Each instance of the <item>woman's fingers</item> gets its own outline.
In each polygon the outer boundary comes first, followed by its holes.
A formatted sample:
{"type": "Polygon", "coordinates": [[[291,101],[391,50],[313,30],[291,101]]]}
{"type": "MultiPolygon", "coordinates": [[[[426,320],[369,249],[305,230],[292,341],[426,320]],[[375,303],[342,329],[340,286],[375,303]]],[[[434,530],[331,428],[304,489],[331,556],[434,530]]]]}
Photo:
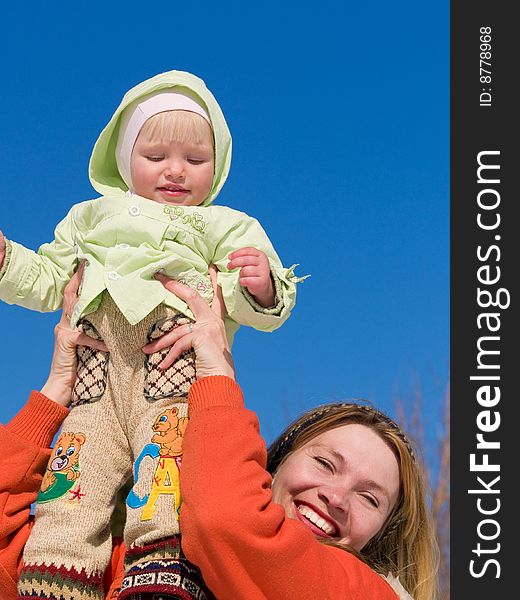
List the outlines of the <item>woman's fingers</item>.
{"type": "Polygon", "coordinates": [[[166,369],[174,363],[180,356],[184,352],[192,348],[192,341],[190,335],[185,335],[176,342],[158,366],[161,369],[166,369]]]}
{"type": "Polygon", "coordinates": [[[54,348],[50,371],[47,380],[42,388],[42,393],[56,402],[65,406],[69,405],[76,374],[77,363],[76,348],[79,345],[85,345],[105,352],[109,350],[102,341],[91,338],[83,332],[79,330],[72,330],[68,322],[63,317],[55,328],[55,339],[54,348]]]}
{"type": "Polygon", "coordinates": [[[74,274],[71,278],[65,289],[65,293],[71,298],[77,297],[79,288],[81,283],[81,280],[83,276],[85,265],[85,261],[81,261],[78,268],[74,274]]]}
{"type": "Polygon", "coordinates": [[[108,348],[102,340],[98,340],[91,337],[84,333],[80,333],[76,340],[76,345],[88,346],[94,349],[99,350],[103,352],[109,352],[108,348]]]}
{"type": "MultiPolygon", "coordinates": [[[[192,312],[197,321],[209,316],[212,312],[222,319],[224,319],[226,312],[222,291],[217,282],[217,268],[213,265],[209,265],[208,270],[212,285],[214,294],[214,298],[210,309],[207,303],[197,291],[160,273],[156,273],[154,277],[169,291],[178,297],[186,303],[192,312]]],[[[172,344],[171,338],[168,338],[172,344]]],[[[164,335],[161,339],[165,339],[164,335]]],[[[161,349],[167,345],[166,343],[161,349]]]]}
{"type": "Polygon", "coordinates": [[[55,329],[55,347],[63,348],[63,350],[70,352],[75,359],[75,350],[78,345],[87,346],[100,351],[107,352],[109,351],[107,347],[103,341],[98,339],[94,339],[78,329],[72,330],[67,324],[58,323],[55,329]]]}
{"type": "Polygon", "coordinates": [[[180,326],[173,330],[165,334],[153,341],[145,345],[142,349],[144,353],[149,354],[157,352],[175,344],[178,339],[187,334],[190,333],[190,324],[180,326]]]}
{"type": "Polygon", "coordinates": [[[224,375],[235,379],[233,360],[230,351],[223,320],[226,314],[223,296],[217,282],[217,269],[211,265],[208,269],[214,292],[214,297],[211,308],[198,292],[159,273],[154,276],[159,281],[172,293],[185,302],[191,310],[196,320],[192,325],[184,325],[146,345],[142,350],[147,354],[163,349],[171,345],[169,352],[159,365],[160,369],[166,369],[176,361],[182,353],[193,347],[196,357],[196,369],[197,379],[213,375],[224,375]]]}
{"type": "Polygon", "coordinates": [[[78,293],[81,283],[85,266],[85,261],[82,260],[77,270],[71,278],[64,290],[63,305],[63,316],[69,321],[78,299],[78,293]]]}
{"type": "Polygon", "coordinates": [[[233,362],[223,323],[214,316],[213,320],[193,324],[193,331],[183,335],[176,341],[159,365],[160,369],[166,369],[174,363],[183,353],[193,348],[196,359],[196,378],[200,379],[212,375],[224,375],[234,379],[235,375],[233,362]]]}
{"type": "Polygon", "coordinates": [[[226,315],[226,311],[224,299],[223,295],[222,290],[218,284],[217,277],[218,270],[215,265],[211,264],[208,270],[212,285],[214,295],[213,300],[211,304],[211,308],[214,314],[216,314],[223,321],[226,315]]]}
{"type": "Polygon", "coordinates": [[[205,315],[207,315],[210,308],[206,302],[197,291],[187,286],[165,276],[161,273],[156,273],[154,277],[163,284],[166,289],[184,301],[188,306],[197,320],[205,315]]]}

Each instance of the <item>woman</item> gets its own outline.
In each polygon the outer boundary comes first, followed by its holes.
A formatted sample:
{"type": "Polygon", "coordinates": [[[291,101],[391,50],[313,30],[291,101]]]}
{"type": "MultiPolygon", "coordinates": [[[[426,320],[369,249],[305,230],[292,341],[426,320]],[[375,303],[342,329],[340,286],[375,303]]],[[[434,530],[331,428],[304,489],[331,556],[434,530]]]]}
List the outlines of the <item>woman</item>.
{"type": "Polygon", "coordinates": [[[183,326],[145,348],[149,352],[172,346],[164,366],[192,346],[197,354],[197,380],[189,394],[190,423],[185,437],[181,485],[184,500],[180,520],[186,557],[199,566],[210,589],[219,597],[253,600],[263,598],[390,598],[385,582],[376,574],[397,576],[415,600],[431,600],[437,596],[437,549],[420,469],[410,443],[398,425],[380,412],[364,405],[348,404],[329,405],[312,410],[290,426],[271,447],[267,456],[263,440],[259,436],[256,415],[244,408],[242,395],[235,381],[233,365],[220,318],[220,305],[216,302],[211,309],[197,293],[158,274],[164,286],[189,304],[197,323],[183,326]]]}
{"type": "MultiPolygon", "coordinates": [[[[274,474],[273,480],[266,469],[267,452],[258,432],[256,416],[244,408],[223,326],[218,295],[211,309],[195,291],[158,276],[167,288],[188,303],[197,321],[192,327],[184,326],[144,349],[149,352],[173,344],[165,364],[192,346],[196,352],[198,380],[190,390],[190,423],[186,433],[181,478],[184,500],[181,511],[183,549],[188,559],[199,566],[205,581],[219,599],[352,598],[395,600],[396,595],[381,575],[396,574],[415,600],[429,600],[435,597],[436,552],[417,462],[405,436],[391,420],[369,407],[350,405],[323,406],[305,415],[282,435],[269,452],[269,468],[274,474]]],[[[0,433],[0,471],[7,481],[0,483],[0,499],[4,508],[0,528],[0,596],[6,600],[15,599],[17,565],[29,530],[29,506],[35,497],[49,454],[47,448],[67,410],[49,401],[46,395],[66,405],[74,377],[74,346],[86,341],[63,324],[57,326],[55,351],[50,377],[40,394],[34,393],[28,405],[0,433]]],[[[115,598],[122,572],[121,545],[115,546],[112,568],[106,576],[107,598],[115,598]]]]}

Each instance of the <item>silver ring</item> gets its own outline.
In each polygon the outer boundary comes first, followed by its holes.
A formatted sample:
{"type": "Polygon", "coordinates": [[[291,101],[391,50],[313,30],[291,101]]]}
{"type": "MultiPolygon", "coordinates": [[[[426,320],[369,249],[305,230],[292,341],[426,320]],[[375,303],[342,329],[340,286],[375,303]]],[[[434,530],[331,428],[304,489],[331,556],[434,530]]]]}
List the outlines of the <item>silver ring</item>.
{"type": "Polygon", "coordinates": [[[192,323],[189,323],[189,333],[191,334],[193,332],[193,328],[192,323]]]}

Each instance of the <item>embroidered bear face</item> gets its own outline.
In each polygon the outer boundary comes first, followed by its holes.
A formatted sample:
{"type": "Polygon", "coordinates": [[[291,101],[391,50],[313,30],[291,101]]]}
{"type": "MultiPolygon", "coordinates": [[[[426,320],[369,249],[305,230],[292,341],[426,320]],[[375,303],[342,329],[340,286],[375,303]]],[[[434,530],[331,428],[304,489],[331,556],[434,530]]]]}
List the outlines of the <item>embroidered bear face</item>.
{"type": "Polygon", "coordinates": [[[167,409],[160,414],[156,419],[152,427],[154,432],[162,432],[163,434],[173,429],[177,429],[179,420],[178,415],[178,408],[173,408],[171,409],[167,409]]]}
{"type": "Polygon", "coordinates": [[[172,408],[164,411],[157,417],[152,427],[154,434],[151,441],[160,445],[160,456],[178,456],[182,454],[182,440],[186,426],[188,421],[188,417],[178,417],[178,408],[172,408]]]}
{"type": "Polygon", "coordinates": [[[63,473],[69,481],[76,480],[80,475],[79,470],[74,468],[78,463],[81,446],[85,443],[86,437],[83,433],[61,433],[51,453],[46,472],[42,481],[41,491],[44,492],[56,482],[55,473],[63,473]]]}

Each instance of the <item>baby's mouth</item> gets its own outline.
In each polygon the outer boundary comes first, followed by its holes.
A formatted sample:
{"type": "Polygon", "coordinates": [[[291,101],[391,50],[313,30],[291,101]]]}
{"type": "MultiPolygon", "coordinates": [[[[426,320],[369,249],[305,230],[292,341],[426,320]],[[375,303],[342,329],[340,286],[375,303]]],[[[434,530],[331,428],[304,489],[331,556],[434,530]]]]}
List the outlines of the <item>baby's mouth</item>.
{"type": "Polygon", "coordinates": [[[184,193],[188,192],[188,190],[179,185],[175,185],[174,184],[170,185],[160,186],[158,189],[162,191],[171,192],[171,193],[178,192],[184,193]]]}

